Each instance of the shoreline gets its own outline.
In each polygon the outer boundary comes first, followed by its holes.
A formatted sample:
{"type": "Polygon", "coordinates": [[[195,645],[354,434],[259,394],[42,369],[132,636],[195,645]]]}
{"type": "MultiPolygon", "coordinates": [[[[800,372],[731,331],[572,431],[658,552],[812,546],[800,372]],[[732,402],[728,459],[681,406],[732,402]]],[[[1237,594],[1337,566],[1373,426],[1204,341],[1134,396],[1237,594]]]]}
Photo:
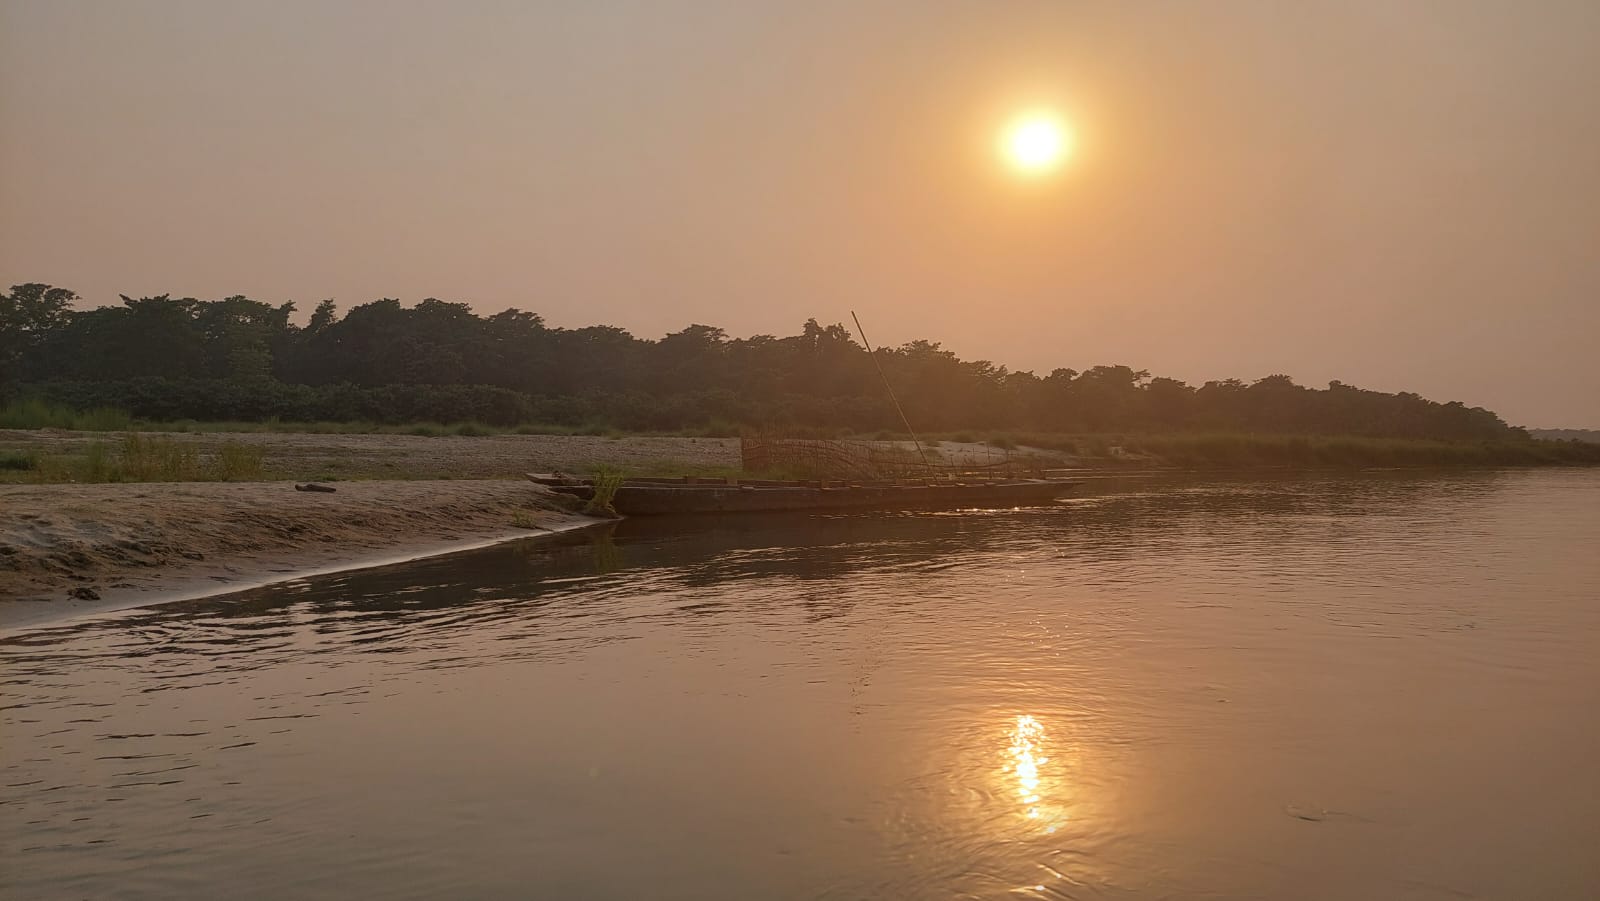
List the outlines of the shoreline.
{"type": "Polygon", "coordinates": [[[520,531],[458,541],[396,547],[392,553],[363,556],[304,569],[273,569],[239,573],[239,581],[219,582],[207,579],[180,580],[147,589],[108,589],[98,600],[0,599],[0,634],[34,628],[60,625],[81,618],[223,596],[304,579],[393,566],[520,541],[546,541],[605,525],[616,520],[596,520],[563,524],[540,531],[520,531]]]}
{"type": "Polygon", "coordinates": [[[287,482],[0,486],[0,632],[84,616],[226,594],[318,575],[392,565],[514,541],[552,537],[612,521],[572,513],[554,493],[529,482],[477,480],[339,483],[334,494],[298,492],[287,482]]]}

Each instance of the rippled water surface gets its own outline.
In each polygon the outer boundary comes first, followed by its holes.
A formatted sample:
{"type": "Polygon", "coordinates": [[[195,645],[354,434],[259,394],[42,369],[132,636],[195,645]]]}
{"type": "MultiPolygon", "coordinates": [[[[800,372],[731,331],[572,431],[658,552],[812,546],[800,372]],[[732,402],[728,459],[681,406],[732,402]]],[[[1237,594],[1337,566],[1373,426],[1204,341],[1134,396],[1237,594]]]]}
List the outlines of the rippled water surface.
{"type": "Polygon", "coordinates": [[[4,634],[0,881],[7,897],[778,898],[1596,898],[1600,884],[1600,472],[1542,471],[1264,480],[1124,480],[1045,510],[624,522],[612,532],[554,545],[523,545],[4,634]]]}

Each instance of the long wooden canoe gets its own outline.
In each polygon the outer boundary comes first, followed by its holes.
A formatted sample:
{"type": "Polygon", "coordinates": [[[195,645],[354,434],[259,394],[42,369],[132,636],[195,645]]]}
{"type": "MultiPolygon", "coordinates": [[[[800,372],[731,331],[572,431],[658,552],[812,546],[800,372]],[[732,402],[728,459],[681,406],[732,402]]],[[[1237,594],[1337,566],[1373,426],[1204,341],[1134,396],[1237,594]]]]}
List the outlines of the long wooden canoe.
{"type": "MultiPolygon", "coordinates": [[[[1057,479],[1027,479],[980,482],[931,481],[867,482],[729,482],[725,480],[629,480],[617,489],[611,505],[623,515],[649,515],[866,508],[999,508],[1047,503],[1065,494],[1080,483],[1057,479]]],[[[528,478],[549,486],[554,490],[585,499],[593,496],[593,485],[586,481],[552,475],[528,474],[528,478]]]]}

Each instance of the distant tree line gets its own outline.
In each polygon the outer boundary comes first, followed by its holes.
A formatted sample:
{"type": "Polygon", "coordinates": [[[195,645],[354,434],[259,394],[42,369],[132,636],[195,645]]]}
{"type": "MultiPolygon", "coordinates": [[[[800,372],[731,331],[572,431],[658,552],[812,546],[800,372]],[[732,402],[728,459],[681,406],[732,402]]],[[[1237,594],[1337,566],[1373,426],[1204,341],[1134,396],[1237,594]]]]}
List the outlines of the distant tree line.
{"type": "Polygon", "coordinates": [[[1564,441],[1600,444],[1600,430],[1582,429],[1527,429],[1529,435],[1540,440],[1551,441],[1564,441]]]}
{"type": "MultiPolygon", "coordinates": [[[[332,300],[321,302],[303,327],[292,322],[293,303],[276,306],[239,296],[213,301],[169,297],[122,298],[121,305],[76,311],[71,290],[25,283],[0,296],[0,395],[34,395],[83,409],[107,405],[150,420],[194,419],[409,422],[474,420],[502,426],[530,423],[650,430],[744,427],[865,432],[901,427],[869,355],[844,326],[807,321],[797,335],[730,338],[720,329],[696,324],[657,340],[640,339],[617,327],[551,328],[537,314],[514,309],[479,317],[465,304],[428,299],[408,308],[392,298],[359,305],[340,316],[332,300]]],[[[1219,431],[1477,441],[1527,438],[1487,409],[1333,384],[1313,390],[1278,374],[1249,383],[1231,379],[1195,386],[1118,364],[1056,369],[1044,376],[980,360],[964,361],[934,342],[916,341],[878,353],[914,427],[929,432],[996,429],[1082,433],[1219,431]]]]}

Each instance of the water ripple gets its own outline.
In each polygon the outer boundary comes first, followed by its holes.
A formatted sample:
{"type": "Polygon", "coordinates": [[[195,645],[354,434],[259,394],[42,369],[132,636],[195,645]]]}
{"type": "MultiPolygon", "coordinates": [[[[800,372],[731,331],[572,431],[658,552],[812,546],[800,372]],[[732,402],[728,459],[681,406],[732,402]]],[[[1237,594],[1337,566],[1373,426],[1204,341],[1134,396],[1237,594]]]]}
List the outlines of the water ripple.
{"type": "Polygon", "coordinates": [[[561,543],[516,545],[3,635],[0,886],[15,897],[198,895],[226,883],[234,896],[503,896],[849,898],[1435,897],[1445,889],[1484,896],[1585,897],[1598,880],[1584,839],[1596,814],[1600,659],[1600,478],[1585,472],[1550,472],[1113,482],[1061,505],[1005,511],[623,522],[614,532],[561,543]]]}

